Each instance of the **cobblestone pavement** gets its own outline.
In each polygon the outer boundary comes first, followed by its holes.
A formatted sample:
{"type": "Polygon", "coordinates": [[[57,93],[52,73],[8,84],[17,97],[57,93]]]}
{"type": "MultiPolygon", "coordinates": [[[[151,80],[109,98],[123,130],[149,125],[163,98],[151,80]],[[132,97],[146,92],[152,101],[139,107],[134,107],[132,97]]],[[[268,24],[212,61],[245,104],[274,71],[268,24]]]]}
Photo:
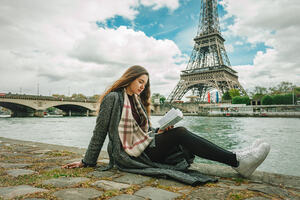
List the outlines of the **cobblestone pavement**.
{"type": "MultiPolygon", "coordinates": [[[[194,187],[170,180],[162,179],[158,179],[150,177],[127,173],[115,170],[105,171],[97,171],[97,168],[60,169],[62,164],[81,159],[84,149],[74,148],[8,139],[0,137],[0,199],[66,199],[75,200],[94,199],[135,200],[151,199],[155,200],[182,199],[230,199],[239,200],[243,199],[252,200],[283,199],[300,200],[300,186],[299,177],[293,177],[278,175],[257,174],[250,179],[244,179],[236,175],[232,175],[233,171],[220,170],[214,165],[208,166],[216,171],[204,171],[204,173],[218,175],[219,182],[194,187]],[[286,181],[290,187],[285,186],[286,181]],[[276,180],[279,180],[278,185],[276,180]]],[[[104,152],[100,154],[99,165],[107,165],[108,161],[107,157],[104,152]]]]}

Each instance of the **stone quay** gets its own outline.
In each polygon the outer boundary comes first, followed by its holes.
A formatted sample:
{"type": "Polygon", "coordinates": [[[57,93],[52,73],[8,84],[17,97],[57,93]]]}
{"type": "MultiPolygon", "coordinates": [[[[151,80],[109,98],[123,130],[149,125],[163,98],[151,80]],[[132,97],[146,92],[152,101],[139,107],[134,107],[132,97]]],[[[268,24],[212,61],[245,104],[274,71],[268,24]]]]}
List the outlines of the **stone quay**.
{"type": "MultiPolygon", "coordinates": [[[[0,199],[24,199],[28,200],[33,199],[68,199],[72,200],[95,199],[111,199],[120,200],[135,199],[139,200],[148,199],[158,200],[179,199],[233,199],[238,200],[242,199],[253,200],[282,199],[300,199],[300,177],[256,171],[249,179],[242,178],[229,167],[209,164],[193,164],[191,168],[196,169],[207,175],[217,177],[219,181],[216,183],[210,183],[193,187],[168,179],[163,179],[122,172],[115,169],[108,171],[100,171],[97,167],[91,168],[61,169],[61,165],[74,161],[80,161],[86,149],[10,139],[6,138],[0,137],[0,199]]],[[[109,161],[107,153],[103,151],[100,155],[98,161],[99,166],[107,165],[109,161]]]]}

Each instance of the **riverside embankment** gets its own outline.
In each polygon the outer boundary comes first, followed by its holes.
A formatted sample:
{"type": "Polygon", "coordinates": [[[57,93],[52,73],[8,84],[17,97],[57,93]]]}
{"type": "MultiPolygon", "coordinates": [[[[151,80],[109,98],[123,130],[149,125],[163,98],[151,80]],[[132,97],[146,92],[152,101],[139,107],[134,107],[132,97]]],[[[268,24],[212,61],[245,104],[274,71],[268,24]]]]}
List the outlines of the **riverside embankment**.
{"type": "Polygon", "coordinates": [[[256,105],[234,104],[229,104],[217,103],[207,104],[209,103],[204,104],[193,102],[188,102],[184,103],[176,103],[168,104],[170,103],[160,104],[154,104],[153,107],[152,115],[157,115],[155,116],[163,115],[169,110],[173,107],[177,108],[183,111],[185,116],[197,116],[220,117],[279,117],[296,118],[300,118],[300,105],[256,105]]]}
{"type": "MultiPolygon", "coordinates": [[[[223,117],[211,117],[185,116],[183,120],[179,122],[176,126],[183,126],[192,132],[216,144],[221,147],[231,151],[249,146],[255,139],[260,138],[271,144],[271,150],[267,158],[259,168],[259,170],[275,173],[300,176],[300,159],[294,159],[299,157],[300,147],[300,119],[296,118],[257,118],[223,117]]],[[[0,118],[0,137],[5,137],[13,139],[40,142],[50,144],[54,144],[84,148],[88,146],[96,121],[96,117],[60,117],[56,118],[0,118]]],[[[158,127],[158,120],[162,117],[158,116],[152,116],[151,120],[153,127],[158,127]]],[[[212,164],[214,162],[196,158],[195,163],[207,163],[212,164]]],[[[105,142],[102,151],[107,149],[107,142],[105,142]]]]}
{"type": "MultiPolygon", "coordinates": [[[[126,173],[116,170],[112,170],[103,172],[93,168],[62,169],[60,166],[66,163],[81,159],[86,149],[80,148],[10,139],[0,137],[0,199],[70,199],[74,200],[79,199],[175,199],[246,199],[250,200],[277,199],[300,199],[300,177],[296,176],[290,176],[256,171],[249,179],[244,179],[240,177],[229,167],[220,166],[205,164],[193,164],[192,168],[209,175],[218,177],[219,181],[216,183],[209,183],[201,186],[193,187],[169,180],[150,177],[126,173]]],[[[105,165],[109,162],[106,152],[101,152],[98,161],[99,166],[105,165]]]]}

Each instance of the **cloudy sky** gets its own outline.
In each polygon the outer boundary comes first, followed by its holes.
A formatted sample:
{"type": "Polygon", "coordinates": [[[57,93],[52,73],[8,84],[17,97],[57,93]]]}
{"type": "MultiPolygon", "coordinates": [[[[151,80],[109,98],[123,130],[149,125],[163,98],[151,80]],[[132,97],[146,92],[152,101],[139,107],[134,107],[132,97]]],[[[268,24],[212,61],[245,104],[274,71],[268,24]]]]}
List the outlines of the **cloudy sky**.
{"type": "MultiPolygon", "coordinates": [[[[138,64],[147,68],[151,75],[152,92],[159,93],[168,96],[180,79],[180,71],[185,69],[193,46],[193,38],[197,32],[200,4],[200,0],[91,0],[87,1],[79,0],[53,0],[49,1],[33,0],[1,0],[0,9],[0,92],[7,92],[33,94],[37,94],[38,87],[41,95],[82,93],[88,96],[101,93],[131,65],[138,64]]],[[[234,0],[220,0],[218,5],[222,35],[226,39],[225,46],[233,68],[238,71],[239,79],[245,89],[250,89],[257,85],[267,87],[275,85],[281,81],[288,81],[300,86],[300,0],[244,0],[238,3],[234,0]]]]}

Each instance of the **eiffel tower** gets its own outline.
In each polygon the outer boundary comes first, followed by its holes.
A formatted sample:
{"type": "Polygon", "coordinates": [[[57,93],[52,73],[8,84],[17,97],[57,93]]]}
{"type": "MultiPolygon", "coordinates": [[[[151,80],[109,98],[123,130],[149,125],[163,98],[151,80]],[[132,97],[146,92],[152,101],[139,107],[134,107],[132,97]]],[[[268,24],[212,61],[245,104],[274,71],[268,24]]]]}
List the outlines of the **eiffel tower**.
{"type": "Polygon", "coordinates": [[[227,91],[231,89],[238,89],[241,93],[246,94],[246,93],[238,80],[237,72],[231,68],[231,65],[224,46],[225,39],[221,36],[217,7],[217,0],[201,0],[201,5],[198,29],[196,37],[194,38],[195,44],[188,64],[185,70],[181,71],[180,80],[167,99],[168,102],[172,102],[175,100],[180,100],[188,91],[192,90],[193,95],[199,96],[200,100],[204,100],[207,92],[213,89],[217,89],[221,96],[227,91]]]}

